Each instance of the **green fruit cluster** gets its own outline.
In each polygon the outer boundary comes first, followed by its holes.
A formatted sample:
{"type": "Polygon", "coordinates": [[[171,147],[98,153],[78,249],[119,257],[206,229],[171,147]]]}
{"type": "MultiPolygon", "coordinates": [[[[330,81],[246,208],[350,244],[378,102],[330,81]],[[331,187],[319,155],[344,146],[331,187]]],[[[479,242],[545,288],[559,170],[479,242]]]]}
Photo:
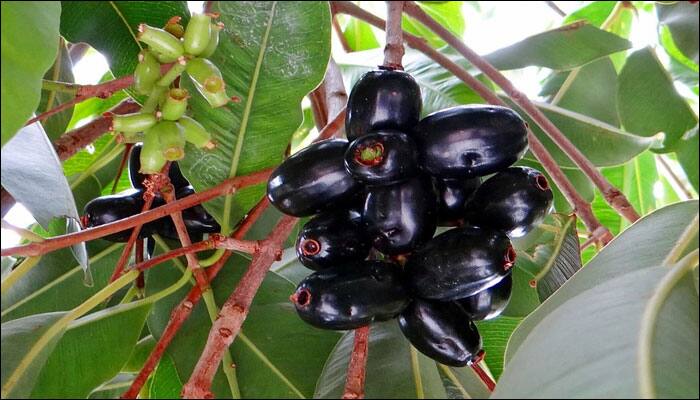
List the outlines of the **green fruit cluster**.
{"type": "Polygon", "coordinates": [[[211,149],[215,146],[210,133],[199,122],[185,115],[190,95],[187,90],[179,87],[179,78],[185,71],[199,92],[212,107],[221,107],[229,102],[221,72],[208,58],[216,51],[223,25],[212,20],[217,16],[210,14],[195,14],[184,28],[180,23],[180,17],[172,17],[162,29],[142,24],[138,28],[137,40],[149,46],[139,54],[138,63],[134,71],[134,89],[136,93],[147,97],[140,112],[123,115],[113,115],[111,130],[120,134],[125,142],[144,142],[140,157],[141,173],[148,174],[159,173],[167,161],[176,161],[184,158],[186,141],[199,148],[211,149]],[[161,64],[173,64],[167,72],[162,73],[161,64]]]}

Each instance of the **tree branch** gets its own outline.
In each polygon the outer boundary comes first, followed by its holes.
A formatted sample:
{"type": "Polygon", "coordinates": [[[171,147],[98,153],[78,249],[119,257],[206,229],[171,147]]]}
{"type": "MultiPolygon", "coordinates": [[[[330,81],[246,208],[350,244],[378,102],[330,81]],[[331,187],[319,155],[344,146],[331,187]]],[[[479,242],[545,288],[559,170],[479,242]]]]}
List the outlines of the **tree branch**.
{"type": "Polygon", "coordinates": [[[364,385],[366,373],[366,367],[368,351],[369,331],[370,325],[356,329],[354,332],[354,344],[350,359],[346,376],[346,382],[342,399],[360,399],[364,398],[364,385]]]}
{"type": "Polygon", "coordinates": [[[348,42],[339,24],[335,15],[333,15],[331,20],[333,29],[340,42],[343,49],[347,54],[353,51],[348,42]]]}
{"type": "Polygon", "coordinates": [[[386,1],[387,7],[387,18],[385,26],[386,36],[386,42],[384,50],[384,61],[383,66],[392,69],[396,69],[403,70],[402,59],[404,52],[402,33],[402,18],[405,1],[386,1]]]}
{"type": "MultiPolygon", "coordinates": [[[[603,227],[592,212],[591,205],[581,197],[555,161],[540,142],[528,128],[528,138],[531,150],[566,198],[591,233],[604,243],[610,242],[612,236],[607,228],[603,227]]],[[[461,67],[439,52],[429,46],[425,40],[403,31],[404,40],[412,47],[422,52],[453,74],[476,92],[486,101],[495,105],[505,106],[504,102],[494,93],[480,81],[470,75],[468,71],[461,67]]],[[[384,21],[350,2],[342,1],[335,1],[331,3],[333,12],[342,12],[369,23],[374,26],[381,29],[384,27],[384,21]]]]}
{"type": "Polygon", "coordinates": [[[227,179],[217,186],[181,199],[146,212],[96,227],[70,234],[62,235],[47,239],[41,243],[36,243],[4,249],[0,252],[1,256],[12,255],[19,255],[26,256],[43,254],[78,243],[95,239],[159,219],[176,211],[183,210],[205,202],[222,195],[233,193],[241,188],[265,182],[273,170],[267,169],[247,175],[227,179]]]}
{"type": "Polygon", "coordinates": [[[406,13],[420,22],[434,32],[460,53],[473,65],[480,70],[495,83],[526,113],[537,123],[540,127],[591,180],[601,192],[608,203],[622,216],[632,222],[639,220],[639,215],[624,195],[616,188],[610,184],[602,174],[558,128],[521,92],[499,71],[485,59],[472,50],[460,40],[426,13],[412,1],[407,1],[404,8],[406,13]]]}

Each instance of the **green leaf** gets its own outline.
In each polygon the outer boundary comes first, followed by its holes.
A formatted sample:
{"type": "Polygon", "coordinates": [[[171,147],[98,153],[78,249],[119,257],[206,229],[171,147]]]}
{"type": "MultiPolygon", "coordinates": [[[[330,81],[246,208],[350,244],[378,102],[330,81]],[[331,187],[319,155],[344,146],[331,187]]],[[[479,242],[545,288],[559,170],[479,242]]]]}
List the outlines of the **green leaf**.
{"type": "MultiPolygon", "coordinates": [[[[371,324],[370,331],[368,357],[366,369],[365,394],[367,398],[446,398],[446,393],[436,363],[413,348],[403,336],[395,320],[371,324]]],[[[314,398],[340,398],[343,393],[347,368],[354,341],[354,332],[350,331],[344,334],[326,363],[317,384],[314,398]]]]}
{"type": "Polygon", "coordinates": [[[661,151],[671,151],[683,134],[694,127],[698,122],[697,118],[688,104],[675,90],[673,82],[651,48],[645,48],[632,53],[629,57],[620,75],[618,83],[617,102],[621,121],[626,131],[643,136],[651,136],[661,132],[665,133],[664,147],[661,151]]]}
{"type": "Polygon", "coordinates": [[[27,353],[44,334],[61,318],[67,313],[58,311],[57,313],[37,314],[2,324],[2,365],[0,369],[2,377],[2,398],[27,398],[30,394],[35,385],[41,369],[58,341],[65,330],[62,330],[48,340],[34,357],[30,360],[28,365],[21,365],[26,359],[27,353]],[[12,377],[13,381],[9,382],[12,377]]]}
{"type": "MultiPolygon", "coordinates": [[[[200,95],[194,95],[190,102],[194,117],[211,131],[219,145],[212,151],[204,151],[188,146],[186,157],[178,163],[183,173],[198,191],[214,186],[231,176],[246,174],[279,164],[290,139],[302,121],[301,99],[322,80],[330,54],[330,12],[328,4],[323,2],[256,2],[250,3],[222,2],[215,4],[215,11],[222,13],[220,19],[226,26],[218,51],[210,58],[219,68],[227,85],[227,94],[240,97],[241,102],[231,102],[223,107],[212,109],[200,95]]],[[[205,204],[208,211],[226,228],[245,214],[250,207],[262,197],[264,190],[260,185],[226,197],[213,200],[205,204]]],[[[183,84],[191,89],[190,80],[184,79],[183,84]]]]}
{"type": "Polygon", "coordinates": [[[685,134],[677,147],[676,153],[679,162],[683,168],[687,176],[689,181],[693,186],[697,192],[700,192],[700,186],[698,180],[699,168],[698,151],[699,145],[698,124],[695,127],[685,134]]]}
{"type": "MultiPolygon", "coordinates": [[[[127,92],[122,90],[116,92],[106,99],[102,99],[98,97],[91,98],[77,104],[74,108],[72,117],[66,129],[74,129],[80,124],[86,123],[98,117],[128,97],[127,92]]],[[[111,71],[109,71],[104,74],[99,83],[101,83],[115,79],[115,78],[111,71]]]]}
{"type": "Polygon", "coordinates": [[[525,317],[534,311],[540,304],[540,302],[537,290],[530,285],[533,275],[525,270],[522,266],[526,259],[522,256],[516,259],[516,265],[512,272],[513,283],[511,299],[508,305],[501,315],[504,317],[525,317]]]}
{"type": "MultiPolygon", "coordinates": [[[[312,328],[300,319],[289,299],[294,290],[293,284],[274,273],[269,273],[256,295],[242,330],[231,347],[231,351],[240,390],[243,397],[264,398],[283,397],[287,398],[310,397],[313,393],[315,382],[328,355],[338,339],[338,333],[312,328]]],[[[200,301],[169,347],[167,353],[172,357],[180,377],[189,377],[205,345],[211,326],[211,320],[205,308],[204,301],[200,301]]],[[[248,260],[240,255],[232,255],[211,286],[218,305],[223,304],[247,268],[248,260]]],[[[154,310],[149,317],[149,328],[154,337],[159,338],[170,317],[171,310],[185,295],[188,288],[184,288],[173,295],[155,304],[154,310]]],[[[146,289],[155,292],[169,285],[181,276],[177,269],[164,266],[148,270],[146,289]]],[[[231,395],[223,375],[219,369],[212,388],[217,398],[231,395]]]]}
{"type": "Polygon", "coordinates": [[[183,384],[181,381],[174,363],[168,355],[164,355],[147,382],[148,391],[150,399],[179,399],[183,384]]]}
{"type": "Polygon", "coordinates": [[[698,84],[698,74],[699,68],[697,64],[688,58],[678,49],[673,40],[670,30],[666,27],[662,27],[660,34],[660,41],[667,54],[671,57],[669,61],[668,69],[674,81],[678,81],[682,82],[690,88],[697,88],[698,84]]]}
{"type": "MultiPolygon", "coordinates": [[[[59,49],[56,60],[51,68],[45,74],[44,79],[64,82],[75,83],[72,70],[72,63],[65,42],[61,39],[59,43],[59,49]]],[[[65,110],[53,115],[42,122],[48,136],[52,141],[56,139],[65,132],[73,113],[74,105],[65,110]]],[[[49,110],[69,101],[74,98],[74,95],[68,93],[47,91],[42,91],[41,100],[37,110],[38,114],[49,110]]]]}
{"type": "Polygon", "coordinates": [[[1,2],[2,11],[1,28],[2,43],[0,56],[2,73],[1,78],[1,142],[3,146],[22,127],[39,105],[41,94],[41,79],[52,64],[57,54],[59,39],[58,25],[61,12],[60,2],[37,2],[1,2]]]}
{"type": "Polygon", "coordinates": [[[517,43],[489,54],[485,58],[500,70],[516,69],[531,66],[545,67],[556,70],[567,70],[584,65],[599,58],[631,48],[631,42],[616,35],[599,29],[582,21],[581,21],[529,37],[517,43]]]}
{"type": "Polygon", "coordinates": [[[138,373],[142,368],[153,349],[154,349],[156,342],[153,336],[149,335],[137,342],[126,364],[122,367],[121,372],[138,373]]]}
{"type": "Polygon", "coordinates": [[[132,74],[137,62],[137,55],[141,48],[141,44],[135,40],[139,23],[145,23],[152,26],[161,27],[173,16],[181,16],[186,25],[189,14],[186,2],[168,1],[149,2],[145,1],[115,2],[96,2],[62,1],[63,10],[60,23],[61,34],[69,41],[73,43],[84,42],[89,44],[103,55],[107,60],[111,70],[116,77],[120,77],[132,74]]]}
{"type": "MultiPolygon", "coordinates": [[[[633,271],[609,280],[602,280],[591,288],[569,299],[540,321],[509,362],[494,392],[494,398],[531,397],[567,398],[577,396],[592,398],[607,397],[635,398],[644,396],[638,372],[639,364],[653,363],[654,382],[660,398],[698,397],[698,297],[689,274],[674,284],[670,294],[664,298],[659,318],[648,322],[645,310],[653,295],[662,289],[660,285],[669,273],[668,266],[657,266],[633,271]],[[650,323],[656,325],[656,336],[651,344],[652,360],[640,359],[640,349],[647,345],[641,341],[640,326],[650,323]]],[[[607,264],[607,269],[614,269],[619,265],[607,264]]]]}
{"type": "MultiPolygon", "coordinates": [[[[658,210],[642,218],[612,241],[578,273],[522,322],[511,338],[506,354],[506,371],[510,366],[509,361],[528,338],[538,324],[569,300],[601,283],[638,271],[655,267],[661,264],[669,250],[674,246],[687,225],[698,213],[698,202],[694,200],[675,204],[658,210]]],[[[582,337],[579,333],[575,337],[582,337]]]]}
{"type": "Polygon", "coordinates": [[[565,24],[569,24],[580,20],[584,20],[596,27],[600,27],[610,14],[614,8],[616,3],[612,1],[596,1],[598,2],[593,2],[578,9],[568,15],[563,22],[565,24]]]}
{"type": "Polygon", "coordinates": [[[135,302],[96,312],[71,323],[47,360],[38,378],[31,398],[85,398],[95,389],[115,376],[127,361],[136,343],[151,307],[151,303],[135,302]]]}
{"type": "Polygon", "coordinates": [[[89,399],[112,399],[119,398],[130,386],[134,378],[133,374],[118,374],[115,378],[97,388],[90,394],[89,399]]]}
{"type": "Polygon", "coordinates": [[[697,65],[699,61],[698,54],[699,38],[698,40],[699,30],[699,9],[697,5],[690,2],[675,2],[671,4],[656,3],[656,7],[659,24],[667,26],[673,36],[673,40],[678,48],[682,51],[684,55],[693,60],[697,65]]]}
{"type": "Polygon", "coordinates": [[[17,261],[17,259],[13,257],[9,256],[3,256],[1,259],[1,278],[4,279],[12,270],[17,261]]]}
{"type": "MultiPolygon", "coordinates": [[[[461,39],[463,35],[465,27],[465,19],[462,13],[462,8],[463,2],[457,1],[445,1],[443,2],[421,2],[417,3],[420,8],[453,34],[461,39]]],[[[402,28],[406,31],[427,40],[428,44],[432,47],[441,47],[446,45],[446,42],[442,40],[439,36],[426,27],[412,19],[404,15],[402,18],[402,28]]]]}
{"type": "Polygon", "coordinates": [[[370,25],[356,18],[349,18],[349,20],[343,31],[343,33],[349,46],[352,51],[359,51],[377,48],[381,46],[380,45],[370,25]]]}
{"type": "Polygon", "coordinates": [[[523,318],[501,316],[493,320],[477,322],[477,327],[482,338],[485,355],[484,359],[495,379],[498,380],[502,372],[504,363],[506,347],[509,339],[512,333],[523,318]]]}

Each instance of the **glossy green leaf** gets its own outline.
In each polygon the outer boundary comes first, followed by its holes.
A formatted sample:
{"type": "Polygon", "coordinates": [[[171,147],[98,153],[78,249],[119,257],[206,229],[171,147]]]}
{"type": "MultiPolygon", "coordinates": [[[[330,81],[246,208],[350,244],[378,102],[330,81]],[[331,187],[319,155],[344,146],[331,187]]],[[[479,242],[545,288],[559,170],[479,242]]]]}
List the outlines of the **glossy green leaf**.
{"type": "Polygon", "coordinates": [[[168,1],[149,2],[145,1],[115,2],[96,2],[62,1],[63,11],[61,17],[61,34],[69,41],[74,43],[83,42],[87,43],[104,55],[107,60],[111,70],[116,77],[120,77],[132,74],[137,62],[137,56],[143,45],[135,40],[139,23],[145,23],[152,26],[161,27],[173,16],[181,16],[186,24],[189,14],[186,2],[168,1]]]}
{"type": "Polygon", "coordinates": [[[151,303],[135,302],[99,311],[77,320],[70,325],[56,345],[41,371],[31,397],[36,398],[85,398],[95,389],[115,376],[128,359],[136,343],[149,311],[151,307],[151,303]]]}
{"type": "Polygon", "coordinates": [[[380,45],[372,29],[371,25],[356,18],[349,18],[349,20],[343,31],[343,34],[349,46],[352,51],[359,51],[377,48],[381,46],[380,45]]]}
{"type": "MultiPolygon", "coordinates": [[[[74,83],[74,79],[72,69],[72,63],[64,40],[60,40],[57,56],[52,66],[44,75],[44,79],[63,82],[74,83]]],[[[74,106],[69,108],[56,114],[41,122],[49,138],[53,141],[65,132],[73,113],[74,106]]],[[[37,114],[42,113],[60,105],[74,98],[73,94],[43,90],[38,108],[37,109],[37,114]]]]}
{"type": "MultiPolygon", "coordinates": [[[[569,299],[541,320],[510,360],[497,386],[493,398],[538,398],[547,397],[566,398],[577,396],[593,398],[606,397],[636,398],[642,396],[642,387],[637,364],[653,363],[654,381],[659,397],[697,397],[698,390],[698,297],[689,274],[672,288],[670,294],[664,300],[658,319],[646,322],[644,312],[652,296],[661,289],[659,284],[669,272],[668,266],[654,266],[643,269],[630,271],[613,279],[601,280],[591,288],[569,299]],[[640,358],[640,348],[646,345],[641,342],[640,326],[646,323],[656,324],[656,333],[652,345],[653,359],[646,361],[640,358]]],[[[606,268],[612,269],[619,266],[610,264],[606,268]]]]}
{"type": "Polygon", "coordinates": [[[698,179],[699,169],[699,159],[698,154],[699,142],[698,127],[697,124],[694,128],[687,132],[677,146],[676,154],[679,162],[683,168],[687,176],[689,181],[693,186],[697,192],[700,192],[699,177],[698,179]]]}
{"type": "Polygon", "coordinates": [[[566,70],[581,66],[600,58],[630,48],[631,44],[629,41],[611,33],[599,29],[582,21],[580,21],[529,37],[517,43],[489,54],[485,58],[500,70],[516,69],[528,66],[536,66],[545,67],[556,70],[566,70]]]}
{"type": "Polygon", "coordinates": [[[675,2],[671,4],[656,3],[656,9],[659,23],[668,27],[678,48],[689,58],[698,64],[699,60],[698,55],[699,37],[699,9],[697,5],[691,2],[675,2]]]}
{"type": "Polygon", "coordinates": [[[626,131],[643,136],[651,136],[661,132],[665,133],[664,147],[663,151],[670,151],[687,131],[693,128],[698,122],[697,118],[688,104],[676,91],[668,74],[651,48],[644,48],[630,55],[619,77],[617,100],[621,121],[626,131]]]}
{"type": "Polygon", "coordinates": [[[536,288],[529,285],[533,277],[532,273],[526,271],[522,264],[526,262],[526,258],[522,256],[516,259],[516,263],[512,275],[513,283],[511,299],[508,305],[502,314],[505,317],[525,317],[531,313],[541,304],[536,288]]]}
{"type": "MultiPolygon", "coordinates": [[[[532,333],[539,323],[569,300],[603,282],[609,281],[627,274],[655,267],[661,264],[669,250],[673,247],[688,224],[698,213],[698,201],[689,201],[676,204],[657,210],[638,221],[618,236],[610,243],[578,273],[522,322],[511,338],[506,354],[506,369],[509,369],[509,361],[532,333]]],[[[697,247],[697,238],[694,243],[697,247]]]]}
{"type": "Polygon", "coordinates": [[[697,88],[698,84],[698,73],[699,69],[698,64],[686,57],[677,47],[673,40],[672,35],[668,27],[662,27],[660,34],[660,42],[666,52],[670,57],[669,64],[667,67],[669,72],[673,78],[673,80],[682,82],[691,88],[697,88]]]}
{"type": "Polygon", "coordinates": [[[584,20],[594,26],[599,27],[604,23],[614,8],[616,3],[613,1],[596,1],[582,7],[567,15],[563,22],[567,24],[580,20],[584,20]]]}
{"type": "MultiPolygon", "coordinates": [[[[294,290],[294,284],[271,272],[265,279],[254,300],[249,314],[242,328],[242,332],[233,343],[231,351],[240,390],[243,397],[264,398],[284,397],[289,398],[310,397],[313,393],[314,385],[326,359],[339,337],[337,333],[313,328],[300,319],[289,299],[294,290]]],[[[212,324],[202,299],[169,347],[167,353],[172,357],[180,377],[188,378],[205,345],[212,324]]],[[[217,304],[223,304],[247,268],[248,259],[234,254],[218,275],[212,286],[217,304]]],[[[189,288],[185,288],[156,304],[148,322],[151,333],[158,339],[169,319],[171,310],[185,295],[189,288]]],[[[179,278],[180,274],[177,269],[164,267],[148,270],[146,290],[156,292],[179,278]]],[[[226,380],[219,369],[212,388],[217,397],[231,396],[226,380]]]]}
{"type": "MultiPolygon", "coordinates": [[[[462,13],[463,2],[457,1],[445,1],[443,2],[421,2],[417,3],[421,9],[456,36],[462,38],[465,26],[465,19],[462,13]]],[[[441,47],[446,45],[446,42],[429,29],[415,20],[404,15],[402,19],[402,26],[405,31],[425,39],[431,47],[441,47]]]]}
{"type": "Polygon", "coordinates": [[[172,360],[168,355],[164,355],[156,368],[150,377],[146,384],[147,388],[148,398],[155,399],[179,399],[182,388],[183,384],[178,374],[176,367],[172,360]]]}
{"type": "Polygon", "coordinates": [[[96,389],[89,395],[88,399],[112,399],[119,398],[130,386],[134,378],[133,374],[120,373],[114,378],[96,389]]]}
{"type": "Polygon", "coordinates": [[[2,398],[27,398],[34,388],[41,369],[65,330],[63,330],[50,338],[28,364],[22,364],[26,360],[26,355],[30,349],[53,325],[57,321],[67,313],[61,312],[37,314],[2,324],[2,365],[0,369],[2,377],[2,398]]]}
{"type": "MultiPolygon", "coordinates": [[[[246,174],[276,165],[283,159],[284,152],[293,134],[302,121],[301,99],[322,80],[330,54],[330,6],[323,2],[300,3],[292,2],[256,2],[250,3],[222,2],[215,4],[215,11],[221,13],[220,20],[226,25],[218,51],[210,58],[222,72],[228,95],[240,97],[240,102],[231,102],[225,106],[213,110],[200,95],[194,95],[190,102],[194,117],[211,131],[218,145],[213,151],[204,151],[188,146],[186,156],[179,164],[183,173],[198,191],[214,186],[230,176],[246,174]]],[[[259,186],[236,193],[235,197],[229,196],[216,199],[205,204],[208,211],[220,222],[235,223],[263,195],[263,188],[259,186]]]]}
{"type": "Polygon", "coordinates": [[[3,146],[22,127],[39,105],[41,94],[41,80],[56,58],[59,40],[59,20],[61,13],[61,4],[55,1],[47,2],[31,1],[33,2],[2,2],[2,19],[1,23],[2,47],[0,56],[2,73],[1,78],[1,142],[3,146]]]}
{"type": "Polygon", "coordinates": [[[138,341],[135,346],[128,360],[124,365],[121,370],[123,372],[137,373],[140,371],[151,352],[155,348],[156,341],[150,334],[148,336],[138,341]]]}
{"type": "MultiPolygon", "coordinates": [[[[477,326],[482,339],[485,355],[484,359],[495,379],[498,380],[502,372],[504,363],[506,349],[509,338],[520,322],[523,318],[514,317],[500,316],[492,320],[477,322],[477,326]]],[[[471,375],[473,372],[468,371],[471,375]]]]}

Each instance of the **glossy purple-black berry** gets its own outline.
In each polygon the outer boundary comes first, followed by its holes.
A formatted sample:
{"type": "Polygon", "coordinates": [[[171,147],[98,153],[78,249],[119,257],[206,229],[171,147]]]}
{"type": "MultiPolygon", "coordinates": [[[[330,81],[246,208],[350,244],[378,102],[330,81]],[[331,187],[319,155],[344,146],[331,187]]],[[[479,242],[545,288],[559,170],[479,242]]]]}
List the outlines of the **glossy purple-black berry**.
{"type": "MultiPolygon", "coordinates": [[[[123,219],[141,213],[144,204],[143,193],[141,190],[130,189],[123,192],[113,195],[104,196],[96,198],[87,203],[84,208],[83,223],[86,228],[95,227],[123,219]]],[[[127,242],[133,229],[128,229],[104,237],[104,239],[115,242],[127,242]]],[[[151,234],[149,226],[145,225],[141,230],[139,236],[141,238],[147,237],[151,234]]]]}
{"type": "Polygon", "coordinates": [[[308,268],[315,270],[320,270],[348,263],[362,261],[368,256],[371,245],[354,211],[342,210],[334,213],[330,212],[318,215],[307,222],[300,231],[296,243],[296,251],[299,261],[308,268]]]}
{"type": "Polygon", "coordinates": [[[301,281],[291,298],[299,315],[305,322],[322,329],[344,330],[355,329],[375,321],[385,321],[393,318],[405,308],[409,301],[408,293],[404,286],[401,268],[395,264],[379,261],[362,261],[317,271],[301,281]]]}
{"type": "Polygon", "coordinates": [[[504,107],[476,105],[454,107],[432,113],[420,121],[416,138],[423,167],[432,175],[442,178],[460,179],[491,174],[506,168],[522,157],[528,148],[526,123],[514,111],[504,107]]]}
{"type": "Polygon", "coordinates": [[[444,301],[455,300],[471,296],[500,282],[507,274],[514,264],[516,255],[508,237],[499,230],[469,226],[463,226],[440,234],[418,249],[412,254],[405,266],[406,275],[413,292],[419,297],[444,301]]]}
{"type": "Polygon", "coordinates": [[[410,74],[401,71],[383,70],[374,70],[366,73],[357,81],[348,98],[347,113],[345,125],[347,138],[352,141],[373,131],[387,129],[398,130],[410,134],[414,131],[419,120],[422,106],[422,100],[419,86],[410,74]]]}
{"type": "Polygon", "coordinates": [[[436,228],[436,198],[430,178],[418,176],[394,185],[369,187],[363,211],[363,224],[375,248],[383,253],[392,255],[406,253],[426,242],[433,236],[436,228]]]}
{"type": "Polygon", "coordinates": [[[552,208],[553,194],[545,176],[537,170],[526,167],[513,167],[502,171],[485,181],[477,191],[468,206],[467,220],[475,225],[492,227],[504,231],[511,237],[521,237],[542,222],[552,208]]]}
{"type": "Polygon", "coordinates": [[[398,317],[399,326],[404,335],[417,350],[434,360],[443,364],[456,367],[463,367],[478,359],[482,348],[481,338],[477,329],[465,311],[454,302],[439,302],[415,298],[409,305],[398,317]]]}
{"type": "Polygon", "coordinates": [[[418,171],[417,156],[417,150],[414,142],[407,134],[397,131],[385,130],[368,134],[357,139],[352,142],[345,154],[345,167],[356,180],[368,185],[384,185],[398,182],[416,175],[418,171]]]}
{"type": "Polygon", "coordinates": [[[512,287],[512,273],[504,278],[497,284],[476,294],[456,301],[469,316],[474,321],[491,319],[496,317],[501,314],[508,304],[511,297],[512,287]]]}
{"type": "Polygon", "coordinates": [[[337,207],[339,202],[348,202],[361,187],[360,183],[353,179],[344,166],[343,161],[348,142],[344,140],[328,140],[313,144],[285,160],[279,167],[272,172],[267,185],[267,196],[271,203],[283,213],[297,217],[308,216],[337,207]]]}
{"type": "MultiPolygon", "coordinates": [[[[142,145],[140,143],[134,145],[131,150],[128,166],[130,180],[133,188],[141,190],[145,190],[143,183],[148,176],[139,172],[140,168],[140,156],[142,145]]],[[[176,190],[183,188],[190,184],[182,174],[177,163],[178,162],[172,162],[169,168],[168,177],[176,190]]]]}
{"type": "Polygon", "coordinates": [[[481,178],[476,177],[459,180],[455,179],[445,179],[433,178],[438,195],[438,225],[443,226],[457,226],[465,216],[468,203],[481,183],[481,178]]]}

